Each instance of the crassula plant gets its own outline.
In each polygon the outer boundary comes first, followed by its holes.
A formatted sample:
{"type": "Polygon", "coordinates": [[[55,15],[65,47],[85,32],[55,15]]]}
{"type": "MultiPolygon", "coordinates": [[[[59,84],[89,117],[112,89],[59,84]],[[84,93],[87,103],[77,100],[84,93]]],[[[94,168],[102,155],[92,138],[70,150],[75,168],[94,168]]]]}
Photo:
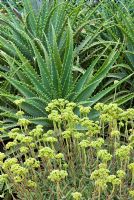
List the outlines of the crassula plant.
{"type": "MultiPolygon", "coordinates": [[[[108,104],[108,105],[101,103],[96,104],[94,108],[100,113],[99,121],[93,121],[88,118],[91,108],[87,107],[62,99],[54,100],[45,108],[48,113],[48,118],[53,124],[53,129],[47,131],[42,125],[38,125],[32,129],[31,122],[24,117],[24,113],[21,109],[15,114],[19,116],[18,127],[11,130],[8,134],[10,141],[6,144],[3,142],[5,153],[0,153],[0,170],[1,168],[0,182],[5,185],[14,200],[16,199],[27,200],[33,200],[37,199],[42,200],[46,199],[57,200],[65,199],[70,200],[85,200],[89,199],[94,200],[111,199],[133,199],[134,197],[134,140],[134,109],[123,110],[115,104],[108,104]]],[[[14,103],[19,104],[24,100],[20,99],[14,103]]],[[[2,129],[4,133],[4,128],[2,129]]]]}

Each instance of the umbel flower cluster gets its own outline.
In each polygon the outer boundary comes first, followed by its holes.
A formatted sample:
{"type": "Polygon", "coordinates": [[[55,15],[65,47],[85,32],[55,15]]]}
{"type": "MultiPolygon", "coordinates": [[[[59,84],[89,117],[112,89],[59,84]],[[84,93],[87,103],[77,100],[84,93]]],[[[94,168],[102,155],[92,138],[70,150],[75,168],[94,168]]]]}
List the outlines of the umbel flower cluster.
{"type": "MultiPolygon", "coordinates": [[[[59,100],[54,100],[45,108],[48,113],[48,118],[53,124],[53,129],[46,131],[42,125],[38,125],[31,130],[29,127],[30,121],[25,118],[22,110],[18,111],[17,116],[19,116],[18,127],[11,130],[8,134],[10,141],[5,146],[5,153],[0,153],[0,165],[1,171],[0,180],[1,184],[5,184],[14,199],[29,200],[29,199],[34,200],[36,199],[41,200],[45,199],[58,200],[64,199],[69,200],[73,199],[78,200],[82,199],[85,200],[89,199],[93,200],[108,199],[110,200],[115,199],[134,199],[134,113],[134,109],[123,110],[115,104],[109,104],[97,103],[94,107],[99,113],[98,121],[89,120],[88,114],[92,111],[90,107],[85,107],[63,99],[57,99],[59,100]]],[[[19,104],[23,101],[19,100],[15,103],[19,104]]]]}

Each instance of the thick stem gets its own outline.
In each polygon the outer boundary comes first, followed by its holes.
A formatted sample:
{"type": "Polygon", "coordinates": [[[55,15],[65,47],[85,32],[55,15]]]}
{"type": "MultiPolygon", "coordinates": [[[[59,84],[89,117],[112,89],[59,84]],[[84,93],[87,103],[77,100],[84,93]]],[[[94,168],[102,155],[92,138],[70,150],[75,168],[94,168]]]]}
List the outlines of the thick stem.
{"type": "Polygon", "coordinates": [[[56,187],[57,199],[58,200],[60,200],[60,186],[59,182],[57,182],[56,187]]]}
{"type": "Polygon", "coordinates": [[[98,200],[101,200],[101,188],[99,186],[98,191],[98,200]]]}

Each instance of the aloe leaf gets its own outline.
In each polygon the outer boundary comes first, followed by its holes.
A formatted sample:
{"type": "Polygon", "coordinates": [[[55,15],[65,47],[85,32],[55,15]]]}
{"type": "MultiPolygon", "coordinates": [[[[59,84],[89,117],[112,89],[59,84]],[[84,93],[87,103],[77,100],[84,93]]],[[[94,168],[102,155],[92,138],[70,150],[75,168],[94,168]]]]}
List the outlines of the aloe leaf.
{"type": "Polygon", "coordinates": [[[64,57],[63,64],[62,79],[62,90],[63,96],[67,95],[68,91],[69,93],[70,87],[72,84],[72,75],[73,59],[73,35],[71,27],[69,21],[68,23],[68,29],[66,41],[66,45],[64,57]]]}
{"type": "Polygon", "coordinates": [[[89,79],[90,81],[90,78],[92,74],[93,70],[95,66],[103,55],[104,55],[105,52],[110,45],[110,43],[104,50],[91,64],[83,75],[82,77],[81,75],[81,77],[76,84],[75,89],[75,93],[77,93],[77,92],[82,90],[86,84],[89,79]]]}
{"type": "Polygon", "coordinates": [[[58,72],[59,76],[61,76],[62,68],[62,62],[60,57],[59,50],[57,45],[57,41],[55,40],[57,40],[54,28],[52,25],[52,34],[53,38],[52,36],[53,40],[53,59],[58,72]]]}
{"type": "Polygon", "coordinates": [[[33,97],[36,95],[33,91],[32,93],[31,87],[30,89],[29,86],[27,84],[23,83],[20,81],[18,81],[13,78],[8,77],[5,75],[1,73],[0,72],[1,76],[2,76],[14,86],[23,96],[24,94],[24,97],[33,97]]]}
{"type": "Polygon", "coordinates": [[[99,84],[106,76],[108,72],[118,57],[120,52],[117,52],[116,47],[117,49],[117,45],[112,51],[108,57],[105,61],[102,66],[95,74],[88,83],[88,85],[74,97],[74,101],[81,101],[90,97],[96,88],[99,84]]]}
{"type": "Polygon", "coordinates": [[[116,104],[121,105],[125,103],[130,100],[134,99],[134,93],[131,93],[120,97],[113,102],[118,103],[116,104]]]}
{"type": "Polygon", "coordinates": [[[25,0],[23,1],[24,5],[24,6],[26,13],[30,13],[28,15],[29,25],[31,29],[33,34],[36,36],[35,34],[36,32],[36,16],[35,11],[32,5],[31,1],[27,0],[25,0]]]}
{"type": "Polygon", "coordinates": [[[49,65],[51,85],[51,89],[52,99],[58,98],[61,97],[61,81],[58,73],[57,66],[55,64],[55,59],[53,55],[53,52],[54,50],[51,45],[49,41],[48,40],[47,36],[44,33],[44,36],[46,41],[47,47],[48,55],[47,59],[49,56],[49,65]]]}
{"type": "Polygon", "coordinates": [[[128,80],[128,79],[134,75],[134,73],[130,75],[121,80],[117,83],[112,85],[104,90],[101,91],[92,97],[90,99],[88,105],[92,106],[93,105],[97,102],[99,101],[106,95],[111,91],[116,88],[121,84],[128,80]]]}

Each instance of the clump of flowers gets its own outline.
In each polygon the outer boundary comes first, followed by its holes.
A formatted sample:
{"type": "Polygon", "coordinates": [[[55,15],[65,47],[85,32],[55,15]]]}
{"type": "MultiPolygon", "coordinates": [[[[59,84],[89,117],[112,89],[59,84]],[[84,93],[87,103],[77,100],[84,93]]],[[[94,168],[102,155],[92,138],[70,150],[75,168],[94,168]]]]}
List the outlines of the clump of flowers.
{"type": "MultiPolygon", "coordinates": [[[[123,110],[116,104],[109,104],[97,103],[94,107],[100,114],[99,121],[89,120],[88,115],[91,110],[91,107],[85,107],[82,105],[62,99],[56,99],[49,103],[45,110],[48,112],[48,119],[52,121],[53,127],[49,131],[41,125],[32,125],[29,119],[24,117],[24,113],[21,108],[16,114],[18,118],[18,127],[11,130],[8,133],[10,140],[5,146],[4,144],[5,153],[0,153],[0,170],[1,168],[0,182],[6,185],[15,200],[17,194],[17,199],[21,199],[25,200],[29,199],[33,200],[38,199],[55,199],[59,200],[64,199],[75,199],[73,200],[88,199],[94,200],[101,199],[128,199],[129,197],[133,199],[134,195],[134,128],[133,124],[134,116],[134,109],[123,110]],[[78,115],[74,112],[78,110],[78,115]]],[[[15,100],[15,104],[20,108],[22,103],[26,103],[24,99],[15,100]]]]}
{"type": "Polygon", "coordinates": [[[82,194],[79,192],[73,192],[72,195],[73,199],[76,200],[80,200],[82,198],[82,194]]]}
{"type": "Polygon", "coordinates": [[[100,160],[101,159],[102,162],[105,163],[106,163],[112,159],[112,155],[109,153],[108,152],[106,149],[102,149],[97,152],[97,156],[100,160]]]}
{"type": "Polygon", "coordinates": [[[48,179],[49,179],[53,182],[59,182],[64,179],[65,179],[65,176],[66,178],[68,174],[67,173],[65,170],[53,170],[48,177],[48,179]]]}

